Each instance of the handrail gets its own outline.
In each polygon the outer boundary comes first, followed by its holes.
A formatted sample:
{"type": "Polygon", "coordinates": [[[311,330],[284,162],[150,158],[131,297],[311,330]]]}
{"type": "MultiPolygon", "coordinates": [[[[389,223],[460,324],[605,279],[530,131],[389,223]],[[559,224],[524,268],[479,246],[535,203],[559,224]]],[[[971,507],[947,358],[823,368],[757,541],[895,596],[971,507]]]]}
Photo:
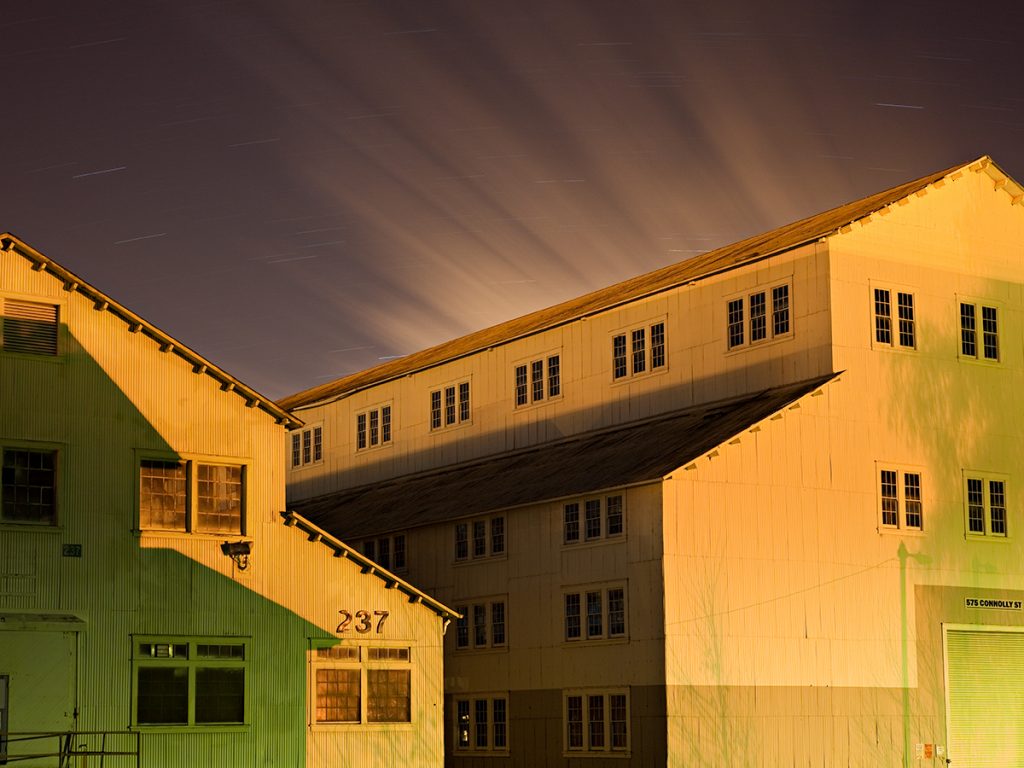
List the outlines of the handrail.
{"type": "MultiPolygon", "coordinates": [[[[140,767],[140,732],[121,730],[96,730],[92,731],[41,731],[21,732],[7,731],[0,734],[0,765],[7,765],[23,761],[57,757],[59,768],[73,768],[83,764],[83,758],[100,757],[99,766],[103,768],[107,757],[133,757],[136,768],[140,767]],[[57,751],[23,752],[10,750],[12,745],[43,741],[56,738],[57,751]],[[114,737],[112,746],[121,746],[117,749],[108,748],[108,737],[114,737]]],[[[46,748],[40,743],[39,748],[46,748]]]]}

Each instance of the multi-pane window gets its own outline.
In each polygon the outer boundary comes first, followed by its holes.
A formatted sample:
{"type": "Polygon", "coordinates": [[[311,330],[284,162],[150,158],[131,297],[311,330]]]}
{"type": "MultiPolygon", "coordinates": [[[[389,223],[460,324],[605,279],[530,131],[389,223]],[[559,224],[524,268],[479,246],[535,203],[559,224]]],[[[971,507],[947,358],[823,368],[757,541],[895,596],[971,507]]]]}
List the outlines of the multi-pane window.
{"type": "Polygon", "coordinates": [[[508,708],[506,695],[492,696],[488,694],[479,697],[467,698],[459,698],[455,700],[455,747],[457,751],[507,752],[508,748],[508,708]]]}
{"type": "Polygon", "coordinates": [[[506,550],[505,518],[501,515],[488,518],[482,518],[466,522],[459,522],[454,525],[454,551],[456,560],[467,560],[471,553],[473,559],[504,555],[506,550]]]}
{"type": "Polygon", "coordinates": [[[2,447],[0,451],[2,455],[2,469],[0,473],[0,523],[20,523],[50,525],[56,523],[56,484],[57,452],[52,450],[33,450],[17,447],[2,447]]]}
{"type": "Polygon", "coordinates": [[[392,442],[392,405],[380,405],[363,412],[356,414],[356,451],[388,445],[392,442]]]}
{"type": "Polygon", "coordinates": [[[996,307],[960,301],[961,356],[983,360],[998,361],[1000,356],[998,311],[996,307]]]}
{"type": "Polygon", "coordinates": [[[434,430],[450,427],[469,422],[471,414],[470,383],[466,381],[446,386],[430,392],[430,428],[434,430]]]}
{"type": "Polygon", "coordinates": [[[919,530],[923,529],[923,510],[922,477],[920,472],[899,470],[895,468],[878,467],[881,524],[882,528],[919,530]]]}
{"type": "Polygon", "coordinates": [[[913,293],[895,291],[895,318],[893,303],[893,291],[886,288],[873,288],[874,340],[877,345],[893,346],[906,349],[916,349],[916,325],[913,293]]]}
{"type": "Polygon", "coordinates": [[[564,636],[566,641],[605,639],[625,638],[627,632],[626,613],[626,594],[625,587],[621,585],[611,585],[570,591],[563,594],[564,619],[564,636]]]}
{"type": "Polygon", "coordinates": [[[323,430],[321,424],[300,430],[293,431],[290,435],[291,443],[291,467],[296,468],[313,463],[320,463],[323,459],[323,430]]]}
{"type": "Polygon", "coordinates": [[[1008,536],[1007,519],[1007,491],[1005,478],[970,472],[965,472],[966,525],[968,534],[974,536],[985,536],[1004,537],[1008,536]]]}
{"type": "Polygon", "coordinates": [[[140,464],[139,520],[141,529],[207,533],[241,534],[245,532],[245,466],[218,464],[187,460],[141,459],[140,464]]]}
{"type": "Polygon", "coordinates": [[[246,680],[248,661],[248,641],[241,638],[196,638],[137,637],[133,638],[132,662],[134,699],[133,724],[141,726],[209,726],[246,723],[247,719],[246,700],[246,680]]]}
{"type": "Polygon", "coordinates": [[[664,369],[666,365],[665,322],[661,321],[656,323],[612,335],[612,361],[613,381],[664,369]]]}
{"type": "Polygon", "coordinates": [[[311,706],[317,724],[364,723],[410,723],[412,709],[410,651],[409,647],[382,647],[337,645],[339,646],[314,648],[312,660],[315,684],[311,706]]]}
{"type": "Polygon", "coordinates": [[[629,696],[627,690],[564,691],[563,699],[565,750],[571,752],[627,752],[629,748],[629,696]]]}
{"type": "Polygon", "coordinates": [[[4,351],[28,354],[52,356],[58,353],[58,309],[57,305],[11,299],[4,299],[3,304],[3,317],[0,326],[0,346],[4,351]]]}
{"type": "Polygon", "coordinates": [[[402,571],[406,569],[406,541],[404,533],[395,535],[364,540],[359,548],[366,557],[374,561],[384,568],[394,571],[402,571]]]}
{"type": "Polygon", "coordinates": [[[791,328],[790,305],[790,286],[786,283],[769,289],[761,290],[727,301],[726,310],[726,325],[728,349],[734,349],[789,335],[791,328]]]}
{"type": "Polygon", "coordinates": [[[560,369],[560,355],[555,354],[515,366],[515,403],[517,407],[526,406],[559,396],[561,392],[560,369]]]}
{"type": "Polygon", "coordinates": [[[503,648],[507,642],[507,624],[506,599],[483,600],[459,606],[455,609],[463,617],[456,620],[456,648],[461,651],[471,648],[503,648]]]}
{"type": "Polygon", "coordinates": [[[582,540],[591,541],[618,537],[624,533],[623,512],[623,497],[620,493],[603,497],[570,502],[563,504],[563,544],[576,544],[582,540]],[[583,512],[583,518],[581,522],[581,507],[583,512]]]}

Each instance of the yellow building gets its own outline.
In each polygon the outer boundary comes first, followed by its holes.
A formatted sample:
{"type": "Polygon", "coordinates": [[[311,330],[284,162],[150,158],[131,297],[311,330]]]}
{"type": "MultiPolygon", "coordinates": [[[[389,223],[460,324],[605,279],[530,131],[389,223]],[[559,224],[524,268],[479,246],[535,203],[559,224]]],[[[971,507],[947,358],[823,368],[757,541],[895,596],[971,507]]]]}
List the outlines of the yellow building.
{"type": "Polygon", "coordinates": [[[302,422],[20,240],[5,234],[0,239],[0,453],[0,764],[35,765],[83,765],[210,766],[438,766],[442,761],[442,636],[452,611],[297,515],[284,513],[284,434],[302,422]]]}
{"type": "Polygon", "coordinates": [[[861,766],[1015,765],[1024,762],[1024,586],[1019,458],[1023,453],[1024,190],[986,156],[695,258],[284,399],[279,404],[307,422],[287,438],[289,507],[428,589],[465,616],[446,637],[446,742],[449,765],[554,766],[587,765],[585,758],[617,757],[616,765],[861,766]]]}

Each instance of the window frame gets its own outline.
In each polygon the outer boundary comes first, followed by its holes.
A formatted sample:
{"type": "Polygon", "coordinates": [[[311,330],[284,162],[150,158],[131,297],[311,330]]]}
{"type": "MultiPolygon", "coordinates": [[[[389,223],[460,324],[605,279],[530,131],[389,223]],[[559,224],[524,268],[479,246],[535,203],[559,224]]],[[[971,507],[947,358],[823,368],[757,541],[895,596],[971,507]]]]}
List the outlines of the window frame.
{"type": "Polygon", "coordinates": [[[871,323],[871,348],[910,352],[916,352],[919,348],[919,307],[916,297],[916,292],[908,287],[869,281],[869,300],[871,323]],[[880,293],[884,293],[886,312],[880,313],[880,293]],[[883,324],[888,340],[884,340],[879,336],[883,330],[883,324]],[[904,317],[906,305],[911,313],[909,319],[904,317]],[[911,338],[911,343],[907,344],[903,341],[908,334],[911,338]],[[907,306],[903,300],[906,296],[911,300],[907,306]]]}
{"type": "Polygon", "coordinates": [[[759,285],[753,288],[725,296],[725,344],[727,353],[738,352],[788,340],[794,336],[793,300],[793,277],[759,285]]]}
{"type": "Polygon", "coordinates": [[[327,639],[311,638],[309,642],[307,688],[307,727],[313,730],[324,731],[371,729],[414,729],[417,725],[416,711],[417,699],[413,661],[414,649],[408,641],[360,643],[327,639]],[[355,720],[318,720],[318,670],[358,670],[359,682],[359,718],[355,720]],[[408,682],[408,720],[378,720],[370,718],[370,673],[376,671],[402,671],[406,673],[408,682]],[[354,651],[355,658],[334,658],[320,655],[320,650],[345,649],[348,654],[354,651]],[[386,658],[374,657],[371,651],[383,650],[388,651],[386,658]],[[405,658],[392,658],[396,650],[399,656],[405,650],[405,658]]]}
{"type": "Polygon", "coordinates": [[[1011,498],[1009,489],[1010,479],[1009,474],[963,469],[962,474],[963,509],[965,538],[969,540],[1000,541],[1010,541],[1013,537],[1013,527],[1010,522],[1010,515],[1012,508],[1008,500],[1011,498]],[[980,481],[982,488],[982,531],[971,530],[971,512],[970,481],[980,481]],[[993,485],[997,483],[1002,485],[1003,501],[1003,532],[993,532],[992,503],[993,485]]]}
{"type": "Polygon", "coordinates": [[[195,636],[132,634],[130,638],[131,648],[129,659],[131,670],[131,727],[146,732],[164,731],[227,732],[248,731],[252,721],[252,698],[253,694],[251,657],[253,641],[251,636],[195,636]],[[178,668],[187,667],[188,687],[187,721],[183,723],[139,723],[139,670],[145,668],[178,668]],[[233,721],[204,723],[196,722],[196,703],[197,699],[196,672],[200,669],[243,669],[243,719],[237,722],[233,721]],[[201,645],[243,646],[241,660],[209,658],[199,658],[196,648],[201,645]],[[143,644],[176,646],[187,645],[189,650],[187,658],[141,656],[140,648],[143,644]]]}
{"type": "Polygon", "coordinates": [[[452,754],[456,756],[461,755],[507,755],[509,751],[509,692],[485,692],[469,694],[452,695],[453,728],[452,741],[452,754]],[[478,707],[481,702],[485,705],[487,745],[480,746],[478,736],[478,707]],[[498,723],[495,714],[495,704],[498,700],[503,703],[503,746],[495,746],[498,723]],[[460,709],[462,704],[466,705],[466,742],[464,745],[460,736],[462,730],[460,709]]]}
{"type": "Polygon", "coordinates": [[[506,557],[508,549],[508,534],[507,517],[503,513],[459,520],[453,524],[453,563],[459,564],[484,561],[489,559],[506,557]],[[483,542],[483,551],[478,553],[477,542],[483,542]],[[478,527],[483,526],[483,533],[481,537],[477,536],[478,527]],[[464,544],[465,553],[460,554],[464,544]]]}
{"type": "Polygon", "coordinates": [[[927,505],[925,474],[922,468],[890,462],[876,461],[874,468],[874,484],[876,499],[877,524],[879,533],[896,533],[904,535],[922,535],[926,530],[925,521],[927,505]],[[895,495],[889,494],[890,486],[884,473],[895,475],[895,495]],[[916,478],[917,499],[912,497],[913,481],[908,482],[908,478],[916,478]],[[920,525],[913,525],[908,517],[915,514],[920,517],[920,525]],[[894,512],[896,516],[896,523],[887,522],[887,516],[894,512]],[[911,504],[915,502],[920,506],[916,514],[908,504],[908,500],[911,504]]]}
{"type": "Polygon", "coordinates": [[[354,436],[354,449],[356,453],[362,453],[388,447],[393,444],[394,432],[394,407],[392,401],[386,401],[363,408],[354,414],[355,429],[354,436]]]}
{"type": "Polygon", "coordinates": [[[1003,341],[1000,337],[1003,323],[1003,308],[1000,302],[975,298],[958,294],[956,298],[956,307],[960,334],[958,348],[958,358],[970,362],[980,363],[986,365],[997,365],[1003,362],[1003,341]],[[964,307],[971,307],[974,327],[970,329],[965,328],[964,307]],[[987,331],[985,313],[988,309],[994,314],[995,331],[987,331]],[[994,337],[995,345],[995,356],[988,355],[988,339],[990,335],[994,337]],[[965,347],[969,343],[974,346],[974,354],[969,353],[965,347]],[[968,343],[966,333],[971,333],[972,337],[968,343]]]}
{"type": "Polygon", "coordinates": [[[570,645],[601,643],[629,642],[629,614],[628,581],[578,585],[563,587],[560,608],[562,615],[562,645],[570,645]],[[621,631],[612,633],[612,597],[613,593],[620,593],[621,605],[621,631]],[[590,610],[597,595],[600,612],[595,614],[590,610]],[[594,617],[601,623],[597,631],[592,631],[594,617]],[[570,605],[575,605],[575,612],[570,612],[570,605]],[[576,635],[570,631],[571,626],[576,628],[576,635]]]}
{"type": "Polygon", "coordinates": [[[562,350],[558,349],[520,359],[513,363],[512,392],[512,400],[515,411],[520,411],[561,399],[564,388],[562,380],[562,350]]]}
{"type": "Polygon", "coordinates": [[[630,688],[584,688],[562,689],[562,731],[563,757],[602,756],[630,756],[632,744],[630,688]],[[595,744],[591,705],[595,699],[601,702],[601,718],[600,744],[595,744]],[[624,723],[624,744],[614,747],[614,722],[624,723]],[[624,720],[613,720],[613,703],[614,699],[621,699],[624,710],[624,720]],[[573,700],[579,700],[579,720],[570,720],[570,713],[573,700]],[[579,745],[574,744],[573,724],[579,724],[579,745]]]}
{"type": "Polygon", "coordinates": [[[429,392],[427,425],[430,433],[436,433],[473,424],[471,376],[430,388],[429,392]]]}
{"type": "Polygon", "coordinates": [[[618,329],[609,334],[611,345],[611,383],[617,384],[648,376],[660,374],[668,370],[667,315],[662,315],[641,323],[618,329]]]}
{"type": "Polygon", "coordinates": [[[229,457],[144,451],[136,451],[135,466],[135,531],[138,535],[189,536],[212,538],[222,540],[226,537],[237,537],[249,535],[249,486],[251,459],[243,457],[229,457]],[[185,522],[183,528],[157,527],[143,524],[143,510],[142,471],[144,462],[178,463],[185,466],[185,522]],[[202,530],[199,524],[199,466],[207,466],[236,468],[240,470],[240,508],[239,531],[202,530]]]}
{"type": "Polygon", "coordinates": [[[454,637],[454,650],[459,654],[476,651],[505,651],[509,648],[508,633],[509,627],[508,594],[483,597],[478,597],[456,601],[459,605],[454,609],[461,617],[456,622],[454,637]],[[496,639],[499,622],[501,627],[501,639],[496,639]],[[495,614],[500,612],[500,622],[495,614]],[[478,622],[478,617],[482,617],[482,622],[478,622]]]}
{"type": "Polygon", "coordinates": [[[626,494],[624,490],[610,491],[566,500],[560,503],[561,513],[562,547],[572,547],[620,541],[626,538],[626,494]],[[613,500],[617,500],[617,531],[613,532],[610,524],[613,519],[611,513],[613,500]],[[599,518],[596,525],[589,515],[589,510],[595,503],[599,504],[599,518]],[[595,527],[599,530],[596,535],[591,534],[595,527]],[[571,514],[575,507],[575,519],[571,514]]]}
{"type": "Polygon", "coordinates": [[[25,530],[56,530],[61,524],[61,489],[63,472],[62,467],[63,455],[65,446],[54,443],[22,441],[4,441],[0,446],[0,529],[9,526],[25,530]],[[27,520],[7,519],[3,513],[4,500],[3,467],[6,461],[5,456],[8,451],[26,453],[52,456],[52,513],[50,520],[27,520]]]}
{"type": "Polygon", "coordinates": [[[356,544],[356,549],[385,569],[394,573],[401,573],[408,570],[408,536],[404,533],[393,533],[365,539],[356,544]],[[380,555],[386,542],[388,554],[387,563],[380,555]],[[402,562],[398,562],[400,552],[402,562]]]}
{"type": "Polygon", "coordinates": [[[295,470],[311,465],[323,463],[323,422],[305,425],[305,427],[293,430],[288,433],[289,437],[287,446],[289,459],[289,470],[295,470]]]}

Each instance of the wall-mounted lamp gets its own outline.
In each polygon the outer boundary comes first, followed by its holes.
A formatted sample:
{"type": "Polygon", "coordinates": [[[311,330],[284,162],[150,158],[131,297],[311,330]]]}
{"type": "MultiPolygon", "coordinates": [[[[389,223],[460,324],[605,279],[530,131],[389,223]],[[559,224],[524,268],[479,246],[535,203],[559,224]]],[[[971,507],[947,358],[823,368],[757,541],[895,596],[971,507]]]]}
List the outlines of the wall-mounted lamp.
{"type": "Polygon", "coordinates": [[[222,543],[221,548],[223,554],[230,557],[240,571],[247,570],[249,563],[249,557],[251,553],[253,542],[244,540],[240,541],[226,541],[222,543]]]}

